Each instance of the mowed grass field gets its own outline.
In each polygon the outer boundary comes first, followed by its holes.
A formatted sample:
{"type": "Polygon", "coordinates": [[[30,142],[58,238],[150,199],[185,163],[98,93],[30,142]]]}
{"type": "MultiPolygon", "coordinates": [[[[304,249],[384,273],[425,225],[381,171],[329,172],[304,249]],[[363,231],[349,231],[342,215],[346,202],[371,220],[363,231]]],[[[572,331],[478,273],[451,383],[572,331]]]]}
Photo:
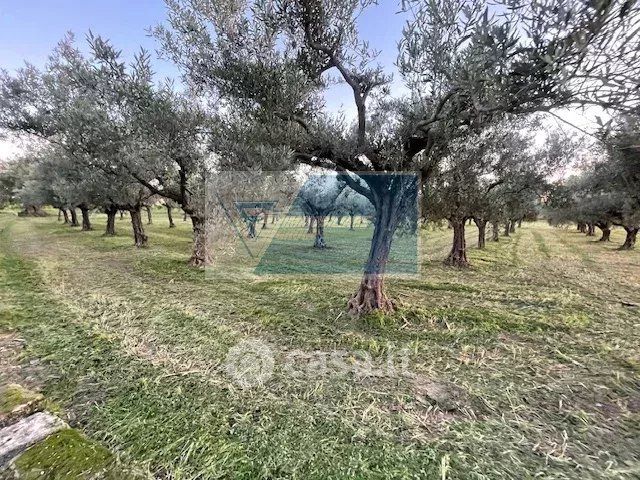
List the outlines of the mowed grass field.
{"type": "Polygon", "coordinates": [[[346,301],[359,282],[357,276],[258,276],[230,265],[225,279],[209,280],[203,272],[186,268],[190,247],[190,226],[177,218],[178,228],[170,229],[159,209],[149,230],[150,248],[134,249],[127,218],[117,221],[118,237],[102,238],[105,217],[94,215],[95,231],[83,232],[59,224],[54,216],[29,220],[0,212],[0,368],[4,382],[15,381],[42,391],[62,416],[115,453],[144,477],[175,479],[410,479],[640,478],[640,251],[619,252],[623,232],[615,230],[609,245],[575,232],[532,222],[480,252],[475,247],[476,228],[468,227],[469,256],[474,268],[459,271],[440,265],[450,246],[450,230],[423,230],[419,277],[389,278],[388,293],[400,303],[396,315],[352,318],[344,314],[346,301]],[[372,363],[381,364],[398,349],[408,349],[407,374],[360,375],[356,371],[342,375],[307,367],[307,375],[294,375],[284,366],[292,351],[316,359],[338,351],[347,362],[370,355],[372,363]],[[274,355],[274,374],[260,386],[241,389],[225,371],[225,358],[232,347],[249,338],[269,345],[274,355]],[[449,385],[455,395],[433,393],[436,385],[449,385]]]}

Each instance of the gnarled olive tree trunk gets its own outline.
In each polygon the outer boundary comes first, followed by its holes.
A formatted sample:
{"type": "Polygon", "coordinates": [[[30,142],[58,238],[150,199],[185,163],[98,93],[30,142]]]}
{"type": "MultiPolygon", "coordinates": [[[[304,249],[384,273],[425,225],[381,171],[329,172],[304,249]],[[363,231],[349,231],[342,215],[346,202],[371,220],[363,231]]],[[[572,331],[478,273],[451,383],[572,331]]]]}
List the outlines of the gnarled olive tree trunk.
{"type": "Polygon", "coordinates": [[[515,220],[511,220],[509,223],[509,232],[511,233],[515,233],[516,231],[516,222],[515,220]]]}
{"type": "Polygon", "coordinates": [[[84,231],[88,231],[92,230],[92,226],[90,220],[89,214],[89,210],[88,206],[84,205],[80,205],[79,207],[81,211],[82,219],[82,230],[84,231]]]}
{"type": "Polygon", "coordinates": [[[314,223],[315,217],[313,216],[309,216],[309,221],[308,225],[307,234],[309,234],[313,233],[314,223]]]}
{"type": "MultiPolygon", "coordinates": [[[[207,248],[206,241],[206,220],[203,215],[191,214],[190,216],[192,221],[193,233],[193,245],[192,254],[188,262],[190,266],[199,267],[204,267],[212,263],[211,255],[207,248]]],[[[254,224],[254,231],[255,229],[255,222],[254,224]]]]}
{"type": "Polygon", "coordinates": [[[376,204],[376,210],[373,223],[374,229],[371,245],[362,280],[358,289],[348,302],[348,310],[350,314],[355,315],[365,314],[377,310],[384,312],[392,312],[395,308],[395,303],[388,298],[384,290],[384,275],[388,261],[393,238],[398,227],[403,200],[403,193],[390,188],[381,189],[376,204]]]}
{"type": "Polygon", "coordinates": [[[595,236],[595,226],[593,223],[589,222],[587,225],[587,231],[586,235],[590,237],[593,236],[595,236]]]}
{"type": "Polygon", "coordinates": [[[69,215],[66,209],[62,208],[61,211],[63,215],[64,219],[64,224],[68,224],[69,222],[69,215]]]}
{"type": "Polygon", "coordinates": [[[467,267],[470,265],[467,258],[466,250],[465,227],[466,218],[451,218],[450,221],[453,231],[453,239],[451,251],[444,261],[444,265],[459,267],[467,267]]]}
{"type": "Polygon", "coordinates": [[[141,211],[141,206],[136,206],[129,209],[134,237],[134,242],[136,247],[141,248],[148,246],[148,238],[144,230],[141,211]]]}
{"type": "Polygon", "coordinates": [[[116,216],[118,212],[118,208],[115,206],[109,206],[105,208],[105,212],[107,216],[107,222],[105,234],[107,236],[112,236],[116,235],[115,226],[116,216]]]}
{"type": "Polygon", "coordinates": [[[314,248],[318,248],[322,249],[326,248],[326,243],[324,237],[324,228],[325,216],[316,216],[314,217],[316,225],[316,233],[314,245],[314,248]]]}
{"type": "Polygon", "coordinates": [[[147,224],[150,225],[153,223],[152,218],[152,210],[150,206],[146,206],[144,207],[147,213],[147,224]]]}
{"type": "Polygon", "coordinates": [[[600,239],[598,240],[601,242],[608,242],[610,241],[611,229],[611,225],[605,222],[596,222],[596,226],[602,231],[602,235],[600,239]]]}
{"type": "Polygon", "coordinates": [[[492,224],[492,241],[497,242],[499,241],[499,224],[497,221],[493,221],[492,224]]]}
{"type": "Polygon", "coordinates": [[[354,214],[350,214],[350,230],[354,230],[354,219],[355,215],[354,214]]]}
{"type": "Polygon", "coordinates": [[[620,250],[629,250],[634,249],[638,232],[640,231],[640,227],[633,227],[623,226],[626,232],[626,236],[624,244],[620,248],[620,250]]]}
{"type": "Polygon", "coordinates": [[[478,249],[485,249],[486,237],[486,230],[487,220],[479,218],[474,217],[473,219],[478,229],[478,249]]]}
{"type": "Polygon", "coordinates": [[[166,205],[168,219],[169,221],[169,228],[175,228],[176,226],[173,219],[172,212],[173,207],[166,205]]]}
{"type": "Polygon", "coordinates": [[[70,208],[71,219],[71,223],[70,225],[71,227],[75,227],[79,226],[78,220],[77,213],[75,208],[70,208]]]}
{"type": "Polygon", "coordinates": [[[257,235],[256,233],[256,229],[257,217],[250,217],[248,223],[248,228],[247,237],[251,239],[255,239],[257,235]]]}
{"type": "Polygon", "coordinates": [[[507,221],[504,226],[504,231],[503,236],[506,237],[510,237],[510,223],[511,222],[507,221]]]}

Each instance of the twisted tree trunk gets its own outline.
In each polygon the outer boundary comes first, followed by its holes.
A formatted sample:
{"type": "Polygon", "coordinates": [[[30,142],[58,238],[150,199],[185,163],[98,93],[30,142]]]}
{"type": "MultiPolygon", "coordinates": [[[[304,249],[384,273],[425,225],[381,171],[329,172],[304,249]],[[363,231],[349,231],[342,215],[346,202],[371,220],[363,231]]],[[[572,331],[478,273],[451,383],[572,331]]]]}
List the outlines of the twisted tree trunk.
{"type": "Polygon", "coordinates": [[[148,244],[148,238],[144,230],[142,219],[141,208],[139,205],[130,209],[129,210],[134,237],[134,242],[135,246],[139,248],[145,248],[148,244]]]}
{"type": "Polygon", "coordinates": [[[82,217],[82,230],[84,231],[88,231],[92,230],[92,226],[90,220],[89,213],[89,209],[86,205],[82,205],[78,208],[80,208],[82,217]]]}
{"type": "Polygon", "coordinates": [[[314,248],[318,248],[322,249],[326,248],[326,243],[324,237],[324,226],[325,216],[317,216],[313,218],[315,218],[316,228],[316,233],[314,245],[314,248]]]}
{"type": "Polygon", "coordinates": [[[492,241],[497,242],[499,241],[499,224],[497,221],[493,221],[495,222],[492,222],[492,241]]]}
{"type": "Polygon", "coordinates": [[[70,225],[71,227],[75,227],[79,226],[78,220],[77,213],[75,208],[70,208],[71,219],[71,223],[70,225]]]}
{"type": "Polygon", "coordinates": [[[509,232],[511,233],[515,233],[516,229],[516,222],[515,220],[511,220],[509,223],[509,232]]]}
{"type": "Polygon", "coordinates": [[[510,222],[508,221],[505,223],[503,236],[506,237],[510,237],[510,222]]]}
{"type": "Polygon", "coordinates": [[[467,258],[466,250],[465,227],[466,219],[452,218],[450,220],[453,230],[453,239],[451,251],[444,261],[444,265],[466,268],[470,265],[467,258]]]}
{"type": "Polygon", "coordinates": [[[354,219],[355,215],[351,214],[350,215],[350,230],[353,230],[354,228],[354,219]]]}
{"type": "Polygon", "coordinates": [[[474,217],[473,219],[478,229],[478,249],[485,249],[486,235],[486,228],[487,220],[479,219],[474,217]]]}
{"type": "Polygon", "coordinates": [[[212,259],[206,245],[206,224],[205,217],[197,214],[191,214],[192,225],[193,229],[193,247],[192,254],[188,262],[190,266],[199,267],[204,267],[212,263],[212,259]]]}
{"type": "Polygon", "coordinates": [[[589,222],[587,225],[587,236],[592,237],[590,236],[595,236],[595,227],[593,223],[589,222]]]}
{"type": "Polygon", "coordinates": [[[623,226],[626,232],[626,236],[624,244],[620,248],[620,250],[630,250],[634,249],[638,232],[640,231],[640,227],[631,227],[623,226]]]}
{"type": "Polygon", "coordinates": [[[309,216],[309,221],[308,225],[307,234],[309,234],[313,233],[314,223],[315,217],[313,216],[309,216]]]}
{"type": "Polygon", "coordinates": [[[114,206],[110,206],[104,209],[107,216],[107,222],[105,234],[107,236],[112,236],[116,235],[115,226],[116,216],[118,212],[118,208],[114,206]]]}
{"type": "Polygon", "coordinates": [[[169,228],[175,228],[176,226],[173,219],[172,212],[173,207],[166,205],[168,219],[169,221],[169,228]]]}
{"type": "Polygon", "coordinates": [[[64,224],[68,224],[69,222],[69,215],[66,209],[62,208],[64,209],[61,209],[64,219],[64,224]]]}
{"type": "Polygon", "coordinates": [[[599,241],[602,242],[608,242],[610,241],[611,229],[610,224],[603,222],[599,222],[595,225],[602,231],[602,235],[599,241]]]}
{"type": "Polygon", "coordinates": [[[147,215],[147,224],[150,225],[152,224],[152,210],[150,206],[145,206],[144,208],[146,209],[147,215]]]}
{"type": "Polygon", "coordinates": [[[251,218],[249,219],[248,228],[248,232],[247,236],[252,239],[256,238],[256,226],[257,218],[251,218]]]}
{"type": "Polygon", "coordinates": [[[367,314],[373,311],[392,312],[395,308],[395,303],[388,298],[384,290],[384,276],[394,234],[397,229],[399,218],[398,213],[402,199],[400,194],[388,190],[379,198],[379,203],[376,207],[373,236],[364,274],[358,290],[351,298],[348,303],[348,312],[353,315],[367,314]]]}

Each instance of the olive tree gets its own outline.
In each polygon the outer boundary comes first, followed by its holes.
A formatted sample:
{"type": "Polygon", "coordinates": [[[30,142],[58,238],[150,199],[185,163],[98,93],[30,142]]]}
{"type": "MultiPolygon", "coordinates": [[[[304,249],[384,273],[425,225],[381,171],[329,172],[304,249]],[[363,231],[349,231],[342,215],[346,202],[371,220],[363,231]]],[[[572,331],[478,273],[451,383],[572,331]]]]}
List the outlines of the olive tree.
{"type": "Polygon", "coordinates": [[[325,217],[336,211],[338,198],[345,188],[346,184],[340,177],[330,174],[315,174],[307,178],[297,195],[294,207],[298,208],[315,223],[316,232],[314,244],[314,248],[324,249],[327,246],[324,234],[325,217]]]}
{"type": "Polygon", "coordinates": [[[228,110],[241,112],[246,122],[266,126],[261,133],[246,140],[288,146],[291,160],[346,172],[347,185],[370,200],[376,209],[375,228],[369,257],[359,289],[349,302],[349,311],[356,314],[378,309],[392,311],[394,303],[384,294],[383,277],[399,211],[406,203],[403,197],[409,190],[406,176],[358,176],[357,171],[394,172],[417,171],[427,178],[441,146],[505,112],[522,113],[549,109],[574,103],[618,106],[631,97],[636,103],[638,93],[630,83],[638,75],[638,38],[631,34],[639,11],[630,2],[588,2],[556,0],[537,2],[512,1],[499,6],[494,16],[485,1],[406,1],[402,4],[415,15],[405,28],[399,54],[400,73],[411,91],[406,97],[391,96],[390,77],[375,61],[375,53],[358,34],[357,17],[376,3],[372,1],[292,0],[233,2],[168,0],[169,15],[167,24],[154,29],[167,55],[180,65],[191,84],[223,99],[228,110]],[[356,113],[355,125],[346,125],[327,112],[322,99],[333,79],[332,72],[351,90],[356,113]],[[628,49],[609,48],[623,40],[628,49]]]}

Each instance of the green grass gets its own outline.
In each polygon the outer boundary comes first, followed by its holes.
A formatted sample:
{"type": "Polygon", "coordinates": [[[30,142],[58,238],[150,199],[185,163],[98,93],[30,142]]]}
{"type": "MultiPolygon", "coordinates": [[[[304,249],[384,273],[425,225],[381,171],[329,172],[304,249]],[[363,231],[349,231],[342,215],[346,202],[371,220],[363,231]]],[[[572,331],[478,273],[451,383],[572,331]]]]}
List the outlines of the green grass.
{"type": "MultiPolygon", "coordinates": [[[[190,246],[190,227],[177,217],[177,229],[169,229],[159,209],[149,230],[150,248],[135,250],[126,218],[117,222],[119,235],[103,238],[104,217],[96,215],[94,232],[83,232],[63,226],[52,217],[31,220],[0,214],[0,334],[22,338],[28,346],[9,360],[18,366],[39,360],[37,376],[46,397],[62,407],[64,417],[141,474],[174,479],[243,478],[365,479],[374,478],[520,479],[529,478],[635,478],[639,477],[640,359],[637,353],[639,308],[624,305],[640,303],[640,252],[617,252],[623,233],[614,229],[611,244],[594,243],[579,233],[531,223],[479,252],[474,247],[477,229],[467,227],[471,270],[448,269],[441,264],[451,242],[448,230],[423,230],[420,276],[387,279],[388,293],[399,302],[398,313],[353,319],[344,313],[346,301],[358,284],[358,276],[254,275],[243,262],[224,264],[225,276],[213,280],[185,266],[190,246]],[[338,351],[348,362],[369,355],[378,366],[392,353],[407,348],[411,376],[362,376],[353,371],[340,375],[308,366],[306,377],[291,375],[285,363],[294,354],[318,358],[338,351]],[[224,363],[228,350],[245,339],[258,339],[271,346],[275,357],[275,373],[263,386],[241,390],[226,373],[224,363]],[[431,382],[454,384],[464,392],[463,402],[452,409],[421,394],[422,386],[431,382]]],[[[340,238],[327,231],[331,254],[343,255],[340,238]]]]}
{"type": "Polygon", "coordinates": [[[43,397],[36,393],[26,389],[20,385],[14,384],[7,384],[0,387],[0,417],[12,413],[17,408],[21,406],[42,401],[43,397]]]}
{"type": "Polygon", "coordinates": [[[16,460],[14,468],[19,478],[25,480],[53,480],[86,479],[119,480],[130,477],[131,473],[126,473],[115,465],[111,453],[102,446],[85,438],[75,430],[67,429],[53,434],[43,441],[30,448],[16,460]]]}

